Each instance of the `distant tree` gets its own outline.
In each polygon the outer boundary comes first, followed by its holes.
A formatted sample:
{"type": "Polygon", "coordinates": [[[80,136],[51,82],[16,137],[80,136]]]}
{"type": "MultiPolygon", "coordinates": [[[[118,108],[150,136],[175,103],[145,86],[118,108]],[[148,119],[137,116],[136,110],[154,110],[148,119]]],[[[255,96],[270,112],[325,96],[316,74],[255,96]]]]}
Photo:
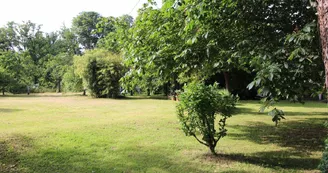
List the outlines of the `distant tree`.
{"type": "Polygon", "coordinates": [[[83,83],[84,87],[88,89],[93,97],[97,97],[97,98],[101,97],[112,98],[119,96],[120,92],[120,86],[119,82],[120,78],[124,75],[125,71],[121,56],[102,49],[96,49],[92,50],[86,51],[84,55],[80,56],[74,56],[74,62],[75,72],[83,79],[83,83]]]}
{"type": "Polygon", "coordinates": [[[47,62],[46,69],[48,76],[50,79],[50,80],[54,81],[55,84],[57,89],[57,92],[61,92],[62,81],[64,74],[68,71],[69,67],[73,65],[73,56],[67,53],[61,53],[53,57],[48,61],[47,62]]]}
{"type": "Polygon", "coordinates": [[[127,44],[129,35],[129,30],[132,26],[134,21],[133,22],[133,17],[129,15],[125,15],[115,18],[114,17],[104,18],[98,23],[97,27],[99,31],[103,31],[103,25],[108,24],[112,27],[112,30],[106,34],[104,38],[100,39],[97,45],[98,48],[100,48],[108,50],[115,53],[121,53],[123,48],[128,45],[127,44]]]}
{"type": "Polygon", "coordinates": [[[0,86],[3,93],[6,91],[12,92],[13,93],[26,91],[26,87],[31,85],[33,82],[33,70],[32,70],[34,66],[32,59],[29,57],[24,55],[24,53],[20,54],[16,52],[12,51],[6,51],[4,52],[0,52],[0,65],[1,73],[0,77],[1,82],[0,86]]]}
{"type": "Polygon", "coordinates": [[[55,35],[49,36],[48,34],[48,39],[45,35],[41,30],[41,26],[34,23],[30,21],[26,21],[28,22],[23,22],[23,24],[19,24],[17,28],[17,32],[19,40],[19,44],[17,48],[20,53],[24,52],[24,56],[22,57],[31,58],[34,64],[33,71],[34,71],[33,76],[34,84],[39,84],[40,82],[40,78],[43,76],[45,67],[44,61],[45,63],[49,57],[49,52],[51,48],[50,44],[51,42],[52,37],[56,37],[55,35]]]}
{"type": "Polygon", "coordinates": [[[100,14],[96,12],[81,12],[79,15],[73,18],[72,26],[72,30],[77,36],[79,42],[83,47],[85,49],[93,49],[95,48],[99,38],[103,37],[102,33],[97,32],[97,24],[101,18],[102,18],[100,14]]]}
{"type": "Polygon", "coordinates": [[[62,50],[63,48],[63,52],[66,52],[73,55],[75,54],[76,55],[81,54],[81,52],[79,46],[78,37],[73,33],[72,29],[65,27],[67,26],[62,26],[61,30],[59,31],[60,37],[60,45],[62,50]]]}
{"type": "Polygon", "coordinates": [[[4,27],[0,28],[0,50],[5,51],[11,50],[14,51],[15,47],[16,49],[19,43],[18,36],[18,35],[16,31],[17,27],[18,24],[17,24],[13,22],[8,22],[4,27]]]}
{"type": "Polygon", "coordinates": [[[115,18],[113,17],[100,17],[98,20],[97,24],[96,25],[96,30],[92,32],[98,34],[99,34],[99,39],[106,37],[108,34],[115,31],[115,18]]]}
{"type": "Polygon", "coordinates": [[[7,89],[8,86],[10,85],[11,81],[10,82],[11,78],[11,74],[8,73],[7,70],[2,67],[0,67],[0,89],[2,93],[2,95],[5,95],[5,93],[7,89]]]}

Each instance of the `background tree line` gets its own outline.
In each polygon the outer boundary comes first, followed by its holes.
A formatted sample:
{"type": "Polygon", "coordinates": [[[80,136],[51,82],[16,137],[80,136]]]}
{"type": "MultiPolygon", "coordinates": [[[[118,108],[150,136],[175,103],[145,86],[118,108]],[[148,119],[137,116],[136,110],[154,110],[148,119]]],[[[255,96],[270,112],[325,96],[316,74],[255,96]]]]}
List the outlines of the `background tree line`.
{"type": "Polygon", "coordinates": [[[46,33],[41,30],[41,26],[29,21],[21,23],[10,22],[6,25],[0,28],[0,88],[3,94],[6,92],[16,93],[31,92],[55,91],[60,92],[64,89],[64,91],[81,91],[85,89],[90,90],[91,94],[97,97],[110,96],[117,96],[119,93],[119,85],[118,81],[122,75],[124,69],[121,55],[114,43],[99,41],[112,33],[117,32],[120,22],[127,22],[126,26],[131,26],[133,20],[131,16],[126,15],[118,18],[110,17],[103,17],[99,14],[95,12],[82,12],[72,20],[72,28],[62,27],[60,31],[46,33]],[[113,48],[109,50],[99,49],[110,43],[113,48]],[[85,75],[88,70],[94,74],[85,75]],[[99,50],[90,51],[97,47],[99,50]],[[96,63],[98,67],[92,67],[96,63]],[[111,82],[116,81],[112,84],[107,84],[111,82]],[[111,90],[115,90],[116,94],[111,90]],[[111,78],[115,76],[115,79],[111,78]]]}
{"type": "Polygon", "coordinates": [[[281,99],[286,99],[294,101],[301,101],[305,98],[316,95],[323,92],[327,70],[323,64],[327,62],[323,51],[324,45],[320,41],[320,35],[317,14],[320,4],[305,0],[257,0],[249,1],[239,0],[235,1],[229,0],[222,1],[208,0],[164,0],[162,8],[155,8],[155,3],[151,1],[140,9],[135,21],[129,14],[119,17],[104,17],[96,12],[82,12],[73,19],[71,28],[64,27],[59,31],[48,33],[42,32],[41,27],[29,21],[21,24],[11,22],[0,29],[0,86],[3,92],[7,91],[15,93],[25,91],[27,87],[34,89],[46,88],[69,91],[78,91],[87,90],[96,97],[114,97],[122,93],[133,93],[137,90],[142,91],[149,95],[159,93],[170,94],[181,88],[185,84],[194,81],[203,81],[209,84],[216,82],[241,98],[254,98],[257,94],[267,99],[268,104],[281,99]],[[110,89],[115,85],[115,95],[110,89]]]}

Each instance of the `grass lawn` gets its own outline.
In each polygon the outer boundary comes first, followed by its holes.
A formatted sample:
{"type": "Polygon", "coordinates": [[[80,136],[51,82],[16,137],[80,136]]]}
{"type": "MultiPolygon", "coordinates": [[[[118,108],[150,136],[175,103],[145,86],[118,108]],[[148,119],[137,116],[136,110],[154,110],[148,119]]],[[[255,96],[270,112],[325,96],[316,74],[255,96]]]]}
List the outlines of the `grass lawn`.
{"type": "Polygon", "coordinates": [[[169,100],[129,99],[116,100],[108,99],[93,99],[79,96],[34,95],[30,96],[18,96],[0,97],[0,172],[66,173],[71,172],[85,173],[112,172],[176,172],[180,173],[189,172],[319,172],[316,169],[322,155],[323,143],[327,132],[323,125],[328,116],[328,109],[327,104],[316,102],[309,102],[304,105],[283,102],[277,106],[287,113],[286,120],[283,120],[276,129],[269,115],[256,113],[260,105],[255,101],[241,101],[238,105],[238,113],[228,120],[228,136],[222,139],[217,146],[218,157],[211,156],[209,150],[197,142],[194,138],[185,136],[181,130],[175,114],[175,102],[169,100]]]}

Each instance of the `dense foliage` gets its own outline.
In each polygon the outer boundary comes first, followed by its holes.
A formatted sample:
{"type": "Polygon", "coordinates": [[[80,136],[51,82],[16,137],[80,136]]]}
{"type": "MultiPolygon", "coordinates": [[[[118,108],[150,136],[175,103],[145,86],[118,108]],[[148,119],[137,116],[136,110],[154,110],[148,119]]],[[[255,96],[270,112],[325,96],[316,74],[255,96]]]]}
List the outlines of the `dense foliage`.
{"type": "Polygon", "coordinates": [[[11,72],[8,65],[2,64],[2,69],[7,72],[2,74],[2,89],[7,91],[14,86],[20,86],[56,88],[60,92],[61,81],[68,68],[70,57],[83,54],[85,50],[97,48],[105,49],[116,54],[121,54],[128,71],[121,80],[123,88],[127,91],[132,91],[137,88],[150,94],[162,92],[166,94],[173,93],[184,84],[194,81],[203,81],[209,84],[216,82],[235,94],[239,94],[243,98],[252,98],[256,96],[245,89],[247,85],[249,89],[258,90],[259,96],[264,97],[267,102],[273,103],[282,99],[300,101],[322,92],[324,80],[324,69],[317,26],[317,9],[306,0],[277,0],[233,1],[165,0],[161,8],[157,8],[155,3],[150,1],[141,8],[135,21],[130,15],[124,15],[120,17],[104,17],[96,12],[81,12],[72,20],[72,28],[62,27],[61,31],[50,33],[42,33],[41,26],[29,21],[21,24],[11,22],[0,29],[0,47],[3,61],[7,61],[14,56],[20,60],[14,66],[19,67],[21,72],[11,72]],[[64,53],[67,57],[62,64],[56,62],[64,53]],[[11,77],[10,82],[7,77],[9,73],[11,77]]]}
{"type": "Polygon", "coordinates": [[[177,113],[183,130],[187,136],[193,136],[199,142],[204,145],[208,147],[213,154],[216,154],[215,149],[217,142],[227,134],[226,121],[232,114],[236,104],[237,98],[232,95],[226,90],[219,90],[217,84],[207,86],[203,83],[191,83],[184,88],[185,91],[178,97],[180,101],[177,106],[177,113]],[[221,116],[219,120],[216,120],[217,116],[221,116]],[[216,122],[219,127],[217,128],[216,122]]]}
{"type": "Polygon", "coordinates": [[[82,84],[82,80],[74,71],[74,67],[72,66],[68,68],[66,72],[63,76],[62,82],[63,84],[63,91],[66,92],[80,92],[84,89],[82,84]]]}
{"type": "Polygon", "coordinates": [[[233,91],[237,94],[246,94],[237,89],[242,84],[242,88],[257,89],[260,96],[271,102],[283,99],[295,101],[302,101],[307,98],[322,91],[324,76],[324,67],[320,55],[319,37],[316,27],[317,16],[315,15],[316,9],[310,6],[308,1],[299,0],[287,1],[283,0],[275,1],[229,1],[167,0],[160,9],[154,8],[151,3],[140,9],[139,14],[125,41],[123,48],[126,63],[130,69],[123,80],[126,86],[132,88],[136,86],[146,86],[146,89],[158,88],[162,86],[169,86],[173,91],[180,88],[181,84],[193,81],[219,81],[221,86],[225,86],[228,90],[233,91]],[[253,79],[247,79],[251,84],[239,82],[239,84],[235,84],[235,80],[242,81],[246,78],[231,78],[235,76],[237,70],[248,74],[253,79]]]}
{"type": "MultiPolygon", "coordinates": [[[[119,21],[125,19],[130,22],[129,26],[131,26],[133,20],[131,16],[125,15],[116,19],[113,17],[103,17],[96,12],[82,12],[74,18],[72,24],[72,28],[62,27],[60,31],[48,33],[43,32],[41,26],[30,21],[20,23],[10,22],[6,25],[0,28],[0,88],[3,93],[7,92],[16,93],[27,92],[54,91],[61,92],[63,87],[64,91],[83,91],[82,80],[76,73],[73,64],[73,55],[82,55],[86,49],[92,49],[96,48],[99,40],[103,39],[108,35],[125,31],[113,25],[120,26],[113,21],[119,21]]],[[[110,49],[114,53],[118,54],[121,52],[110,49]]]]}
{"type": "Polygon", "coordinates": [[[91,95],[98,98],[101,97],[112,98],[116,98],[120,93],[120,87],[119,82],[120,78],[124,75],[125,69],[122,60],[121,56],[102,49],[95,49],[93,50],[86,51],[84,55],[74,57],[74,65],[76,69],[76,73],[83,79],[83,83],[84,87],[90,91],[91,95]]]}

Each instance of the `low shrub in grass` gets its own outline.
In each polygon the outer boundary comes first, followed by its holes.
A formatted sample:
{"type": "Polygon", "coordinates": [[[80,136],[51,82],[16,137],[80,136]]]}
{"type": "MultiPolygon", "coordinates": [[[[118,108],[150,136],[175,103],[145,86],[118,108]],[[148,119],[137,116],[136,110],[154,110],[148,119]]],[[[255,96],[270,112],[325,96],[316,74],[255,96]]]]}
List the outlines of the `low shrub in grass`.
{"type": "Polygon", "coordinates": [[[207,86],[203,83],[191,83],[184,88],[184,92],[178,97],[180,101],[177,106],[177,112],[179,120],[182,125],[182,129],[187,136],[192,136],[200,143],[208,147],[213,154],[216,154],[215,149],[217,142],[227,134],[226,124],[226,120],[231,117],[232,113],[235,108],[235,105],[238,99],[232,95],[226,90],[219,90],[217,84],[207,86]],[[220,120],[217,122],[216,121],[217,116],[220,116],[220,120]],[[216,128],[216,123],[217,123],[218,128],[216,128]]]}

